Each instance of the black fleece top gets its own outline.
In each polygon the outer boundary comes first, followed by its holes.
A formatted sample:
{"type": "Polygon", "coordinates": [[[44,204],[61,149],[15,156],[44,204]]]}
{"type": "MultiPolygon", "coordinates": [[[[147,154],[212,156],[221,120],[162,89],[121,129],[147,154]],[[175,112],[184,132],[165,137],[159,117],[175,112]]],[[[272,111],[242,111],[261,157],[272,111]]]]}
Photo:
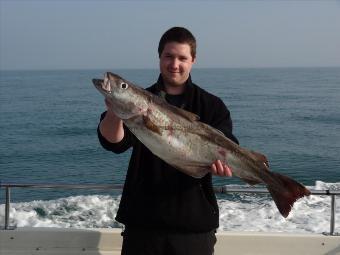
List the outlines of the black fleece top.
{"type": "MultiPolygon", "coordinates": [[[[174,168],[156,156],[139,141],[124,124],[124,138],[119,143],[111,143],[106,140],[97,128],[100,143],[106,149],[118,153],[122,153],[132,146],[133,148],[120,203],[116,218],[117,221],[122,223],[128,228],[144,228],[142,229],[187,232],[207,232],[218,228],[219,222],[218,206],[212,185],[212,175],[208,174],[200,179],[194,178],[183,173],[174,168]]],[[[190,76],[186,83],[181,107],[198,115],[201,121],[221,131],[229,138],[238,143],[237,139],[232,134],[232,123],[229,111],[221,99],[207,92],[193,83],[190,76]]],[[[145,90],[161,96],[164,87],[161,75],[156,83],[145,90]]],[[[101,121],[107,113],[104,112],[101,117],[101,121]]]]}

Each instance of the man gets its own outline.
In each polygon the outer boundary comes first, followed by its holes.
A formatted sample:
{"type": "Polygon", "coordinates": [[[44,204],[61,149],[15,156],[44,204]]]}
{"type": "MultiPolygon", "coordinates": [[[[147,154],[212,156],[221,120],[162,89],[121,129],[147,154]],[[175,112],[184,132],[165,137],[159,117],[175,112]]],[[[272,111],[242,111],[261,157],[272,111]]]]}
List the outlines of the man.
{"type": "MultiPolygon", "coordinates": [[[[231,169],[219,161],[212,162],[211,173],[199,179],[188,176],[172,167],[150,152],[127,128],[111,109],[110,103],[106,101],[107,111],[102,114],[98,130],[98,136],[103,148],[118,153],[122,153],[132,146],[133,148],[119,209],[115,220],[124,224],[122,254],[189,254],[202,255],[213,254],[215,242],[216,242],[215,231],[219,223],[219,218],[217,202],[212,186],[212,174],[223,176],[232,176],[231,169]]],[[[196,58],[196,40],[189,30],[181,27],[173,27],[164,33],[160,40],[158,50],[160,62],[160,75],[157,83],[146,89],[165,98],[169,103],[199,115],[201,121],[221,130],[227,137],[238,143],[237,139],[232,134],[232,123],[229,112],[221,99],[210,94],[196,85],[191,81],[190,72],[196,58]]]]}

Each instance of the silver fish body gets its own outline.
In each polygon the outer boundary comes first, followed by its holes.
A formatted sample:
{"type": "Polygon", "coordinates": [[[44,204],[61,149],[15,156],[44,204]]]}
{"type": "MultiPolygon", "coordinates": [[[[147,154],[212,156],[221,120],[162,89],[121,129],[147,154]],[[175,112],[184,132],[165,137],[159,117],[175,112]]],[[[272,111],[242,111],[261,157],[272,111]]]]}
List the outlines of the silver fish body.
{"type": "Polygon", "coordinates": [[[281,214],[287,217],[295,201],[299,198],[310,194],[309,190],[299,183],[286,176],[269,171],[266,162],[266,157],[259,153],[251,151],[241,147],[226,137],[218,130],[199,121],[198,116],[169,104],[163,99],[125,80],[119,76],[111,73],[106,73],[103,81],[94,78],[93,82],[97,89],[112,103],[115,114],[120,117],[133,134],[155,155],[184,173],[196,178],[201,178],[211,171],[211,165],[215,160],[220,160],[231,168],[234,175],[252,185],[262,183],[266,185],[272,196],[281,214]]]}

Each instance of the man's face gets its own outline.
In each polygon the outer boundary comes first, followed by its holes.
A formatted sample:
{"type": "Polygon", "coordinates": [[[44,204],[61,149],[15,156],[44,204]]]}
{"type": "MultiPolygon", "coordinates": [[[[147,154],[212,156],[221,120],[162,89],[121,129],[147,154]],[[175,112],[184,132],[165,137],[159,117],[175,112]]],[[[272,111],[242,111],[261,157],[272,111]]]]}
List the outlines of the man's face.
{"type": "Polygon", "coordinates": [[[160,71],[162,75],[163,79],[165,83],[171,86],[180,86],[184,84],[188,78],[193,64],[195,60],[191,55],[191,49],[189,44],[183,43],[185,44],[174,42],[166,43],[160,57],[160,71]]]}

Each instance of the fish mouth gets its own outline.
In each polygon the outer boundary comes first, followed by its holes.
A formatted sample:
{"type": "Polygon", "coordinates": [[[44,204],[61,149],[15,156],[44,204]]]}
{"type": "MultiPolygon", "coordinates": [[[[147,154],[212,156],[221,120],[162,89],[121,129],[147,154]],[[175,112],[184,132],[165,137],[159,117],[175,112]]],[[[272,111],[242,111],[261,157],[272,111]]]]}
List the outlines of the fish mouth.
{"type": "Polygon", "coordinates": [[[104,82],[106,81],[102,79],[92,79],[92,81],[94,85],[99,91],[107,93],[111,93],[111,91],[108,81],[104,82]]]}

